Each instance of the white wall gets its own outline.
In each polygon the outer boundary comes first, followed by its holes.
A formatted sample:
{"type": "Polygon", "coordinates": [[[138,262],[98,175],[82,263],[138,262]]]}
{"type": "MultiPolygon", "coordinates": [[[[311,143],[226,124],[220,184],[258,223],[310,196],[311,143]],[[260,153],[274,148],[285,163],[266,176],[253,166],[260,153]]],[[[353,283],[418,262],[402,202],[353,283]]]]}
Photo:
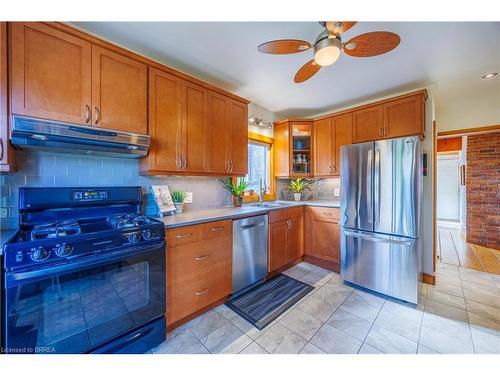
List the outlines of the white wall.
{"type": "MultiPolygon", "coordinates": [[[[273,122],[277,120],[275,113],[253,103],[248,104],[248,117],[254,116],[262,119],[266,122],[273,122]]],[[[269,137],[274,137],[273,128],[264,128],[252,125],[249,125],[249,131],[263,135],[269,137]]]]}

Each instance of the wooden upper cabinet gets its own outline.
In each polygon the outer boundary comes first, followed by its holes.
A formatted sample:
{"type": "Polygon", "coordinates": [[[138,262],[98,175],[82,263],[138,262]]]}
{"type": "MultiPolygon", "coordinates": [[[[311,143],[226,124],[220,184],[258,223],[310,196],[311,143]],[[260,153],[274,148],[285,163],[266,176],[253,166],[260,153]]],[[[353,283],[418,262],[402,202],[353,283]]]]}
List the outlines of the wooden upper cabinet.
{"type": "Polygon", "coordinates": [[[288,177],[290,174],[290,143],[289,126],[288,122],[274,123],[274,171],[276,177],[288,177]]]}
{"type": "Polygon", "coordinates": [[[231,136],[229,116],[231,101],[228,97],[212,91],[208,91],[208,111],[210,138],[210,155],[209,168],[211,172],[223,174],[228,173],[230,167],[229,163],[231,147],[230,148],[231,136]]]}
{"type": "Polygon", "coordinates": [[[352,144],[353,140],[352,134],[353,130],[352,126],[353,118],[353,113],[347,113],[332,117],[332,126],[334,147],[333,170],[333,176],[340,176],[341,166],[340,146],[344,145],[352,144]]]}
{"type": "Polygon", "coordinates": [[[96,126],[123,131],[147,134],[147,65],[99,46],[92,45],[92,124],[96,126]]]}
{"type": "MultiPolygon", "coordinates": [[[[16,22],[10,23],[11,43],[11,113],[73,123],[90,124],[91,116],[90,112],[91,104],[91,43],[41,23],[21,23],[16,22]]],[[[119,91],[115,90],[114,95],[119,96],[123,94],[116,95],[119,91]]]]}
{"type": "Polygon", "coordinates": [[[384,138],[391,138],[411,135],[424,134],[425,131],[424,126],[424,95],[414,95],[412,96],[406,97],[388,102],[383,105],[384,123],[384,138]]]}
{"type": "Polygon", "coordinates": [[[188,172],[204,172],[208,170],[209,152],[209,138],[210,134],[208,126],[208,119],[207,115],[208,99],[207,89],[199,85],[182,80],[182,124],[183,132],[182,141],[183,171],[188,172]]]}
{"type": "Polygon", "coordinates": [[[231,100],[229,112],[230,140],[231,153],[230,164],[230,174],[234,175],[243,176],[247,174],[248,170],[248,118],[247,105],[233,100],[231,100]]]}
{"type": "Polygon", "coordinates": [[[353,127],[353,142],[356,143],[376,140],[382,138],[383,122],[383,110],[381,105],[375,105],[362,109],[353,111],[352,115],[353,127]]]}
{"type": "Polygon", "coordinates": [[[335,140],[334,139],[334,133],[332,127],[332,121],[331,117],[329,117],[314,121],[314,151],[315,155],[314,172],[314,176],[328,176],[332,175],[334,162],[333,158],[334,154],[332,152],[335,140]]]}
{"type": "Polygon", "coordinates": [[[173,171],[180,170],[181,166],[180,157],[182,153],[182,80],[176,76],[154,68],[150,68],[149,73],[149,133],[151,137],[151,147],[148,156],[140,160],[140,167],[142,172],[150,172],[173,171]]]}

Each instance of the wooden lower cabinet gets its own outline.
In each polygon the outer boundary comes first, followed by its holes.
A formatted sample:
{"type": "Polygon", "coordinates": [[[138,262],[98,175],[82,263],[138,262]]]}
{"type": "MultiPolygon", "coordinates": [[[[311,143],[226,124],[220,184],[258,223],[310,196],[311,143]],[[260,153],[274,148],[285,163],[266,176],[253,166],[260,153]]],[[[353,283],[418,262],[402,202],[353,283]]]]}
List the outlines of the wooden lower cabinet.
{"type": "Polygon", "coordinates": [[[268,271],[272,272],[290,263],[304,255],[304,243],[303,239],[304,235],[304,220],[303,207],[296,207],[285,209],[269,212],[269,250],[268,271]]]}
{"type": "Polygon", "coordinates": [[[167,230],[167,324],[170,326],[219,300],[228,296],[232,289],[232,247],[231,220],[225,220],[211,223],[189,226],[167,230]]]}
{"type": "Polygon", "coordinates": [[[340,264],[339,217],[339,208],[309,207],[305,207],[305,254],[311,257],[336,264],[340,264]]]}

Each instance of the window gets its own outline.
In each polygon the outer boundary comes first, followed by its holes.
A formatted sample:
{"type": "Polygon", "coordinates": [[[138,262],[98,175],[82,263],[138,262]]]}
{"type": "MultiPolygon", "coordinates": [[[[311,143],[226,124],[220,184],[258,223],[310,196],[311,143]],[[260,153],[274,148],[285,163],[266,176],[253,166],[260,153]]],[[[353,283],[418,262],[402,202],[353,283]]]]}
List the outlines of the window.
{"type": "Polygon", "coordinates": [[[257,194],[259,193],[260,181],[263,178],[266,187],[270,188],[271,172],[271,165],[270,161],[271,157],[270,152],[270,144],[253,141],[250,141],[248,147],[248,174],[246,177],[250,184],[247,190],[253,190],[257,194]]]}

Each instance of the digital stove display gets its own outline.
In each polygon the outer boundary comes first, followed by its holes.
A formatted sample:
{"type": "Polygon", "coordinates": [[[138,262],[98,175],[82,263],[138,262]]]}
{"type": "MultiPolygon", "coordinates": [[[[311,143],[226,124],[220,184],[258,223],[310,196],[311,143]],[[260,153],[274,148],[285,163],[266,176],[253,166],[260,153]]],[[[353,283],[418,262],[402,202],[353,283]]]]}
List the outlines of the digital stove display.
{"type": "Polygon", "coordinates": [[[91,191],[72,191],[71,195],[72,193],[71,199],[75,201],[86,201],[105,200],[109,198],[109,191],[105,190],[93,190],[91,191]]]}

